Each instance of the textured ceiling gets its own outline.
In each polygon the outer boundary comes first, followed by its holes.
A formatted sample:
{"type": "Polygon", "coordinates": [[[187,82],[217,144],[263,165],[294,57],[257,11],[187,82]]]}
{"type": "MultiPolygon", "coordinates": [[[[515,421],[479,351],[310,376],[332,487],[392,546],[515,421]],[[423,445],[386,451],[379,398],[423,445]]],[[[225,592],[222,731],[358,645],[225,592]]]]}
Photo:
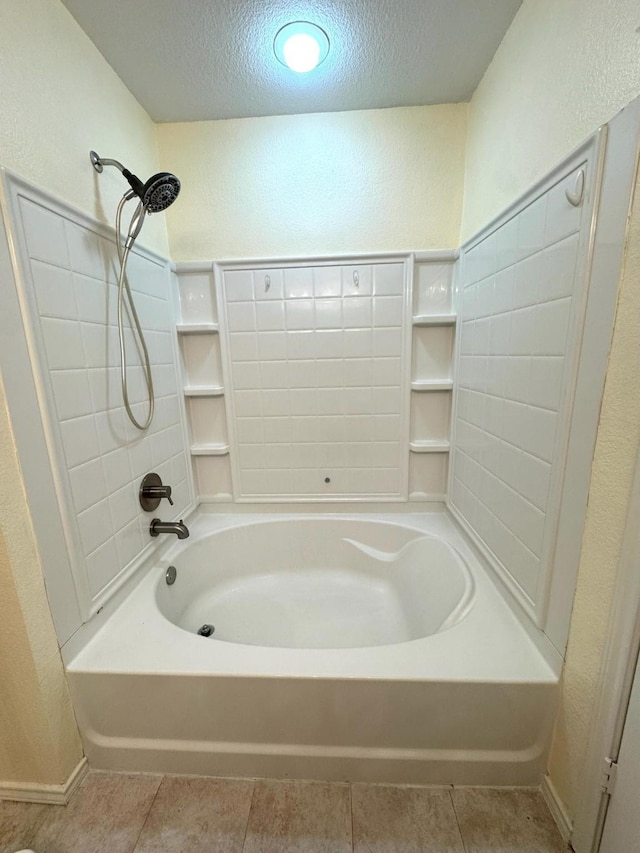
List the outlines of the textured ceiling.
{"type": "Polygon", "coordinates": [[[167,122],[390,107],[466,101],[471,97],[522,0],[290,0],[63,0],[66,6],[154,121],[167,122]],[[319,24],[329,35],[332,49],[324,63],[309,74],[299,75],[282,66],[273,54],[273,39],[280,26],[295,20],[307,20],[319,24]]]}

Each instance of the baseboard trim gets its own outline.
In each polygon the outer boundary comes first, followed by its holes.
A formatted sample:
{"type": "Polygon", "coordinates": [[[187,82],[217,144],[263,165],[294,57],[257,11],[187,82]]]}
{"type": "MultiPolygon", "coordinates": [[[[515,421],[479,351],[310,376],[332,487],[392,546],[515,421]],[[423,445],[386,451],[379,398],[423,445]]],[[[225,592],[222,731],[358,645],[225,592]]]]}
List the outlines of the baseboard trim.
{"type": "Polygon", "coordinates": [[[562,836],[565,841],[569,843],[573,830],[573,824],[559,795],[549,775],[544,775],[541,787],[541,793],[562,836]]]}
{"type": "Polygon", "coordinates": [[[74,792],[88,772],[88,765],[87,758],[83,757],[76,766],[65,783],[58,785],[27,783],[20,785],[0,782],[0,800],[10,800],[24,802],[59,805],[66,805],[74,792]]]}

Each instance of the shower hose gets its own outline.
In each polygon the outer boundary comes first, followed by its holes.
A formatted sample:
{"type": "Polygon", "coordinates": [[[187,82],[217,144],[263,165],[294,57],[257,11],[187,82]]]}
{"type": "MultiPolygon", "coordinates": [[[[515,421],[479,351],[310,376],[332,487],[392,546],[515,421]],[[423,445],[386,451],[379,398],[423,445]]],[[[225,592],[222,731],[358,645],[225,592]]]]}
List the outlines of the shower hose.
{"type": "MultiPolygon", "coordinates": [[[[122,242],[121,223],[123,207],[130,195],[126,193],[119,203],[116,215],[116,242],[120,267],[118,282],[118,326],[122,395],[125,410],[130,421],[140,431],[146,430],[152,422],[155,405],[153,383],[148,351],[143,331],[138,316],[126,272],[126,268],[130,252],[134,241],[128,241],[122,242]],[[128,394],[127,356],[124,332],[123,307],[125,291],[126,293],[131,318],[133,319],[132,330],[135,339],[136,334],[141,351],[143,364],[143,369],[148,399],[148,410],[146,420],[142,423],[138,421],[132,410],[128,394]]],[[[136,218],[137,210],[132,220],[136,218]]]]}

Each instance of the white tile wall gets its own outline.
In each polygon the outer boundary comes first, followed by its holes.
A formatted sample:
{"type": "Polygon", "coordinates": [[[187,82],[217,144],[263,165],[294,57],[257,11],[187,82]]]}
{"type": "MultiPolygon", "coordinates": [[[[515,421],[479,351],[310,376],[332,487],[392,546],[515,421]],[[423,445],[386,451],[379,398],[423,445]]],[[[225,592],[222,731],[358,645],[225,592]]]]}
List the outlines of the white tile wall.
{"type": "Polygon", "coordinates": [[[280,499],[284,497],[400,496],[407,463],[403,434],[406,393],[404,387],[405,263],[390,262],[224,271],[223,294],[230,376],[225,382],[227,404],[232,401],[239,496],[280,499]]]}
{"type": "Polygon", "coordinates": [[[548,568],[545,564],[545,539],[555,524],[552,479],[553,466],[562,465],[560,436],[569,411],[562,397],[579,339],[579,319],[583,285],[576,274],[583,221],[583,207],[573,207],[565,197],[565,187],[573,185],[573,172],[463,254],[463,285],[458,303],[461,317],[458,357],[458,381],[450,501],[532,605],[539,604],[541,581],[548,568]]]}
{"type": "MultiPolygon", "coordinates": [[[[154,469],[173,489],[175,507],[161,506],[157,513],[167,519],[185,511],[190,503],[190,487],[185,460],[185,445],[181,423],[166,266],[138,252],[131,256],[129,278],[149,347],[156,394],[156,414],[150,429],[142,435],[129,424],[122,409],[116,323],[117,258],[114,244],[83,225],[26,198],[19,200],[34,297],[32,322],[41,341],[41,372],[50,390],[49,419],[62,451],[57,468],[67,485],[68,515],[77,534],[76,571],[81,572],[78,587],[85,590],[85,619],[106,587],[135,559],[150,541],[148,526],[151,517],[141,510],[136,497],[142,475],[154,469]]],[[[140,418],[146,415],[146,394],[140,366],[130,368],[130,397],[140,418]]],[[[129,336],[129,352],[134,360],[136,349],[129,336]]]]}

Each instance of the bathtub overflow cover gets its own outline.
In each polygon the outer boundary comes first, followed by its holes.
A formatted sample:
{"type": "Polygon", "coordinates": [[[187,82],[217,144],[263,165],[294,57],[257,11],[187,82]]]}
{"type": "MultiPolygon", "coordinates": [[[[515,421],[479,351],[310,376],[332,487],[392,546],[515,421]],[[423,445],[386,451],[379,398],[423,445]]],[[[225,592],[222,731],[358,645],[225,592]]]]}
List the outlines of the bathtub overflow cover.
{"type": "Polygon", "coordinates": [[[204,623],[198,631],[198,635],[206,637],[210,636],[214,633],[215,629],[213,625],[204,623]]]}
{"type": "Polygon", "coordinates": [[[176,582],[177,572],[176,567],[172,565],[168,567],[167,572],[166,570],[165,578],[167,585],[172,585],[176,582]]]}

